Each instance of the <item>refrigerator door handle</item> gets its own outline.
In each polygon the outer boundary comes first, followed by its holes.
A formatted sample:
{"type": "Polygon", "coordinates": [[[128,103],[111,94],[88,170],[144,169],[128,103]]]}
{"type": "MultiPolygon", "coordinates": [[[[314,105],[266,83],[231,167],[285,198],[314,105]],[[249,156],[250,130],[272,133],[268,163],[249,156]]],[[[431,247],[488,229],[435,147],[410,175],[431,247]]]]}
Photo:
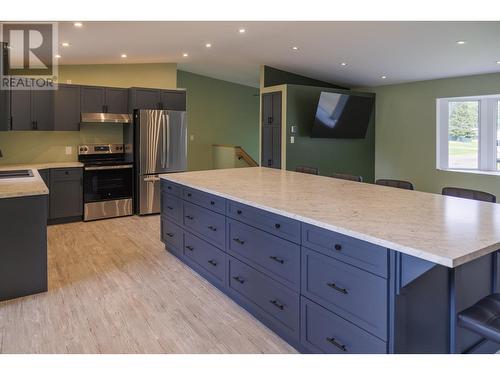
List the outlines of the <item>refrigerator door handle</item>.
{"type": "Polygon", "coordinates": [[[166,116],[167,138],[166,155],[166,168],[170,168],[170,139],[171,135],[170,130],[170,118],[168,113],[166,116]]]}
{"type": "Polygon", "coordinates": [[[161,128],[162,136],[162,146],[161,163],[161,167],[164,168],[165,168],[166,158],[165,154],[167,146],[166,147],[167,140],[166,138],[165,117],[164,115],[161,116],[162,122],[162,130],[161,128]]]}

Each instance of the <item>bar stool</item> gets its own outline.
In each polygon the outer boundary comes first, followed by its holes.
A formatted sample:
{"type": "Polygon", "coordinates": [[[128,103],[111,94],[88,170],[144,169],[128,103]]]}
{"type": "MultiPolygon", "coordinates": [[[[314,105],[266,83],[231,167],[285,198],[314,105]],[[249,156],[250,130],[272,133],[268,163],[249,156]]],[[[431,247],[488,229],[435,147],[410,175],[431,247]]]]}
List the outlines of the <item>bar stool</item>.
{"type": "Polygon", "coordinates": [[[348,180],[358,182],[362,182],[363,180],[362,176],[359,176],[347,174],[334,173],[332,176],[334,178],[348,180]]]}
{"type": "Polygon", "coordinates": [[[375,184],[385,186],[397,188],[410,190],[414,190],[414,187],[412,183],[408,181],[399,180],[387,179],[380,179],[376,180],[375,184]]]}
{"type": "Polygon", "coordinates": [[[458,197],[467,199],[471,199],[485,202],[496,203],[496,196],[490,193],[476,190],[462,188],[452,187],[444,187],[442,190],[442,195],[458,197]]]}
{"type": "Polygon", "coordinates": [[[458,314],[458,325],[476,333],[488,340],[498,343],[500,343],[500,293],[495,293],[485,297],[472,306],[464,310],[458,314]]]}
{"type": "Polygon", "coordinates": [[[298,166],[295,168],[295,172],[305,173],[308,174],[319,175],[319,169],[317,168],[305,166],[298,166]]]}

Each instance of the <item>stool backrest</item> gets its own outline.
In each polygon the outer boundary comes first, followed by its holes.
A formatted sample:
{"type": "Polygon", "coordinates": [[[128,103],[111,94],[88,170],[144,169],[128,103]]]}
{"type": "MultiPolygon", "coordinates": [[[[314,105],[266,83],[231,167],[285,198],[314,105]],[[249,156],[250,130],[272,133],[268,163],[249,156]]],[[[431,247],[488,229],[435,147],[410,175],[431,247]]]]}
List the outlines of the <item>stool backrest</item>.
{"type": "Polygon", "coordinates": [[[414,190],[414,187],[412,183],[408,181],[399,180],[387,179],[380,179],[376,180],[375,184],[385,186],[397,188],[410,190],[414,190]]]}
{"type": "Polygon", "coordinates": [[[296,172],[311,174],[315,175],[319,175],[319,169],[317,168],[305,166],[297,166],[295,169],[296,172]]]}
{"type": "Polygon", "coordinates": [[[475,200],[493,203],[496,203],[496,196],[490,193],[476,190],[462,188],[452,187],[444,187],[442,190],[442,195],[451,196],[475,200]]]}
{"type": "Polygon", "coordinates": [[[359,176],[347,174],[334,173],[332,176],[334,178],[348,180],[352,181],[361,182],[363,181],[362,176],[359,176]]]}

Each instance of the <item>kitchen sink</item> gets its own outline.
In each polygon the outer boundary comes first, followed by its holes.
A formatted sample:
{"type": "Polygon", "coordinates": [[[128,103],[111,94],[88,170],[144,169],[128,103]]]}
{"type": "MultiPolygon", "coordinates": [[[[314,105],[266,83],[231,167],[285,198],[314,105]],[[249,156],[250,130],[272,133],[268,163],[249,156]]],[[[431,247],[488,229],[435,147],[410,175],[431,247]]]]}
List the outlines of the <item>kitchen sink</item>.
{"type": "Polygon", "coordinates": [[[0,170],[0,179],[18,178],[33,177],[33,173],[32,170],[28,169],[24,169],[20,170],[0,170]]]}

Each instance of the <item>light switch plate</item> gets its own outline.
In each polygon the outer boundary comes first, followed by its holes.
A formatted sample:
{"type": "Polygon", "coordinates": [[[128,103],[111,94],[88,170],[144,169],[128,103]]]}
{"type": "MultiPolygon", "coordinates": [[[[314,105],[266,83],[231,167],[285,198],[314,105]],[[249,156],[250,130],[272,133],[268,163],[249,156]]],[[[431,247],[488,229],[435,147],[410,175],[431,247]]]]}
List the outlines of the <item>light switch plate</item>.
{"type": "Polygon", "coordinates": [[[190,141],[194,141],[194,136],[192,133],[190,136],[190,141]]]}
{"type": "Polygon", "coordinates": [[[73,153],[72,150],[72,146],[66,146],[65,149],[65,154],[67,155],[71,155],[73,153]]]}
{"type": "Polygon", "coordinates": [[[297,134],[298,127],[296,126],[291,126],[290,129],[291,134],[297,134]]]}
{"type": "Polygon", "coordinates": [[[294,142],[294,136],[291,136],[290,139],[290,143],[293,144],[294,142]]]}

